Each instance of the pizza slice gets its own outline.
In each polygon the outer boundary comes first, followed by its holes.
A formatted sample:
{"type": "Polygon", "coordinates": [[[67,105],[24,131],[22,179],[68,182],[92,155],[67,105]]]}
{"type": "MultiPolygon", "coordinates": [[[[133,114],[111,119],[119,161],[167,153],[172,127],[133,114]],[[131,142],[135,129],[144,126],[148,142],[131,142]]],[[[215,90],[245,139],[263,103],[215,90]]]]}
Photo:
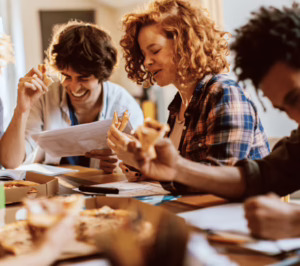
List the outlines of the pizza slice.
{"type": "Polygon", "coordinates": [[[166,134],[170,129],[168,125],[164,124],[161,123],[150,118],[146,118],[144,122],[144,125],[140,126],[136,131],[135,134],[141,145],[141,149],[145,152],[149,154],[152,159],[156,158],[156,155],[154,146],[157,141],[165,136],[166,134]]]}
{"type": "Polygon", "coordinates": [[[76,230],[77,240],[85,242],[91,244],[95,244],[95,236],[107,235],[113,233],[123,230],[129,231],[135,234],[137,238],[143,241],[150,238],[153,233],[153,229],[152,224],[140,218],[138,214],[139,213],[128,210],[120,209],[113,209],[107,206],[103,206],[102,208],[96,209],[86,210],[81,212],[76,226],[76,230]]]}
{"type": "Polygon", "coordinates": [[[54,82],[51,77],[49,77],[46,73],[46,68],[45,64],[40,64],[38,65],[38,69],[43,75],[43,81],[48,88],[53,82],[54,82]]]}
{"type": "Polygon", "coordinates": [[[17,221],[19,222],[12,223],[0,228],[0,257],[3,257],[7,255],[18,255],[23,254],[30,251],[33,247],[33,245],[32,236],[31,236],[27,221],[17,221]]]}
{"type": "Polygon", "coordinates": [[[34,182],[30,181],[16,180],[15,181],[11,181],[7,182],[4,183],[4,188],[7,189],[18,188],[23,187],[27,187],[38,186],[41,184],[34,182]]]}
{"type": "Polygon", "coordinates": [[[76,216],[83,209],[84,203],[84,197],[81,195],[75,194],[67,197],[57,196],[49,199],[47,198],[40,198],[32,200],[26,198],[24,201],[25,208],[27,209],[27,217],[29,226],[34,239],[39,238],[41,234],[64,218],[67,215],[72,215],[76,216]]]}

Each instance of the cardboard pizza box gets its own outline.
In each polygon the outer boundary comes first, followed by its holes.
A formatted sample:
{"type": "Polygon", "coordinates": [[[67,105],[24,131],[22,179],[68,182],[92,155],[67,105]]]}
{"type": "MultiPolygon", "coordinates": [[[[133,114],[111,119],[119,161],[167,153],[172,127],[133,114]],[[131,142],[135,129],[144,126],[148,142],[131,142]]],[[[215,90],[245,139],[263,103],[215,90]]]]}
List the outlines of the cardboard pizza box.
{"type": "Polygon", "coordinates": [[[39,184],[38,186],[14,188],[8,189],[5,190],[6,202],[6,204],[10,204],[20,202],[25,198],[34,198],[42,196],[50,197],[56,195],[58,192],[58,180],[54,177],[52,177],[32,172],[27,172],[26,175],[26,180],[35,182],[39,184]]]}
{"type": "MultiPolygon", "coordinates": [[[[189,230],[184,219],[170,212],[162,207],[155,206],[141,202],[141,201],[131,198],[112,198],[101,196],[97,197],[89,198],[85,200],[85,209],[91,209],[100,208],[106,205],[114,209],[122,209],[134,211],[138,213],[139,218],[149,222],[152,224],[153,228],[159,228],[157,238],[167,246],[176,245],[176,250],[178,249],[177,255],[182,253],[183,255],[188,238],[189,230]]],[[[77,241],[69,245],[59,259],[60,262],[78,257],[87,257],[88,261],[89,256],[103,253],[100,249],[82,242],[77,241]]],[[[26,212],[24,207],[20,206],[10,206],[6,208],[6,213],[5,220],[7,224],[19,220],[26,219],[26,212]]]]}
{"type": "MultiPolygon", "coordinates": [[[[106,205],[114,209],[121,209],[130,210],[134,212],[138,212],[142,217],[144,219],[152,223],[152,224],[158,222],[162,216],[177,222],[181,224],[186,224],[184,219],[165,209],[163,207],[155,206],[145,203],[133,198],[122,198],[112,197],[99,196],[85,199],[85,209],[93,209],[100,208],[106,205]]],[[[21,205],[16,206],[7,206],[5,210],[5,222],[6,224],[26,219],[25,208],[21,205]]],[[[22,188],[16,188],[19,189],[24,189],[22,188]]]]}

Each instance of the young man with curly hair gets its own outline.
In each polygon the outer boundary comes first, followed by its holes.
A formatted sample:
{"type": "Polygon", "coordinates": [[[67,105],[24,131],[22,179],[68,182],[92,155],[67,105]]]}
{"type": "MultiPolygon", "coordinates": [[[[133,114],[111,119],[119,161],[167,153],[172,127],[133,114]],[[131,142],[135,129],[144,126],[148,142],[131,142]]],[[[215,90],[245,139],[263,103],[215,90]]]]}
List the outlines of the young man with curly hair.
{"type": "MultiPolygon", "coordinates": [[[[282,196],[300,189],[300,165],[299,161],[300,155],[300,128],[292,132],[291,136],[280,141],[268,156],[260,160],[243,159],[239,161],[233,166],[215,167],[189,161],[178,155],[176,149],[166,138],[155,146],[157,155],[156,160],[151,160],[147,154],[136,148],[133,142],[129,144],[129,150],[134,152],[141,172],[146,176],[161,181],[169,181],[178,182],[198,189],[204,192],[211,193],[224,197],[234,199],[241,199],[261,194],[272,192],[282,196]]],[[[260,88],[263,92],[272,102],[274,106],[286,112],[291,118],[300,123],[300,6],[295,4],[290,8],[277,9],[273,7],[262,8],[254,14],[248,23],[236,31],[237,35],[231,49],[235,52],[235,69],[240,80],[250,79],[256,88],[260,88]]],[[[249,227],[253,235],[272,239],[300,236],[300,207],[280,201],[279,196],[271,195],[256,197],[246,200],[245,209],[249,227]]],[[[109,141],[113,141],[116,137],[121,139],[121,133],[112,129],[109,133],[109,141]]]]}
{"type": "Polygon", "coordinates": [[[169,137],[184,158],[197,162],[205,162],[209,164],[219,164],[232,165],[238,160],[246,158],[253,159],[263,158],[270,152],[266,136],[254,105],[245,91],[233,80],[226,73],[229,67],[226,57],[229,53],[227,38],[229,33],[218,30],[206,11],[200,7],[193,7],[188,1],[178,0],[164,0],[162,1],[154,1],[146,10],[128,14],[124,17],[123,24],[125,31],[120,43],[123,48],[126,61],[126,69],[129,78],[141,85],[146,80],[157,83],[160,87],[172,84],[177,88],[178,92],[169,107],[170,113],[168,123],[171,129],[169,137]]]}
{"type": "Polygon", "coordinates": [[[61,74],[62,80],[56,80],[48,89],[43,81],[42,74],[38,69],[32,68],[27,75],[20,79],[18,87],[18,99],[13,118],[2,140],[0,151],[2,164],[8,168],[14,168],[24,162],[39,162],[51,164],[58,164],[63,163],[95,167],[99,167],[100,158],[100,168],[110,173],[116,167],[117,159],[109,149],[104,151],[96,150],[90,154],[91,159],[85,156],[61,158],[55,158],[45,152],[32,140],[31,135],[42,131],[69,127],[71,125],[83,124],[106,119],[112,119],[115,110],[120,114],[128,110],[130,115],[130,122],[134,128],[143,123],[143,114],[139,106],[132,96],[123,88],[108,81],[117,62],[117,50],[113,45],[110,37],[106,32],[96,25],[82,22],[72,21],[60,27],[54,35],[47,52],[47,63],[61,74]]]}

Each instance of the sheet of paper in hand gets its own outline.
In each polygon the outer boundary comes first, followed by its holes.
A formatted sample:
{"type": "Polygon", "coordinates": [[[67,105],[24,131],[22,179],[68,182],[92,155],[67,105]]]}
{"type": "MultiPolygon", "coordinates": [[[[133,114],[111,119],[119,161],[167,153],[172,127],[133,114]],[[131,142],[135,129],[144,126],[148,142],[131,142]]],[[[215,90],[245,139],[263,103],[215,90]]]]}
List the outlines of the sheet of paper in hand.
{"type": "MultiPolygon", "coordinates": [[[[64,129],[60,129],[48,131],[44,131],[40,133],[32,135],[33,140],[46,152],[55,157],[80,156],[94,149],[104,149],[108,148],[107,143],[107,133],[112,123],[112,119],[101,121],[73,126],[64,129]]],[[[132,129],[130,122],[129,122],[126,127],[124,131],[126,133],[130,133],[132,129]]]]}

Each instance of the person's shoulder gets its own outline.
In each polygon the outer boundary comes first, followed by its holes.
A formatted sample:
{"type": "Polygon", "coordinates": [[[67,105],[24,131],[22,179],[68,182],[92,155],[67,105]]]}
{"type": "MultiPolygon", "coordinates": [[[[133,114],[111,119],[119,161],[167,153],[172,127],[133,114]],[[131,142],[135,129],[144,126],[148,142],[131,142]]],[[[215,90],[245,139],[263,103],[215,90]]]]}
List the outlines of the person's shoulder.
{"type": "Polygon", "coordinates": [[[129,94],[127,90],[125,88],[118,84],[114,83],[110,81],[105,81],[104,83],[103,81],[103,86],[107,88],[109,91],[110,92],[117,92],[122,93],[129,94]]]}
{"type": "Polygon", "coordinates": [[[209,87],[209,91],[213,93],[215,92],[216,93],[221,92],[225,90],[238,91],[242,90],[237,81],[235,80],[227,74],[219,74],[215,75],[208,81],[207,86],[209,87]]]}
{"type": "Polygon", "coordinates": [[[123,99],[130,100],[128,101],[134,100],[134,98],[125,88],[118,84],[112,83],[114,82],[107,81],[103,83],[104,90],[105,88],[106,90],[107,95],[110,99],[111,97],[116,98],[119,100],[123,99]]]}
{"type": "Polygon", "coordinates": [[[214,97],[224,97],[229,99],[238,98],[244,101],[248,101],[249,100],[251,101],[250,97],[246,90],[239,85],[238,82],[231,77],[227,74],[220,74],[213,76],[213,78],[207,83],[208,91],[207,89],[208,93],[209,94],[214,97]]]}

